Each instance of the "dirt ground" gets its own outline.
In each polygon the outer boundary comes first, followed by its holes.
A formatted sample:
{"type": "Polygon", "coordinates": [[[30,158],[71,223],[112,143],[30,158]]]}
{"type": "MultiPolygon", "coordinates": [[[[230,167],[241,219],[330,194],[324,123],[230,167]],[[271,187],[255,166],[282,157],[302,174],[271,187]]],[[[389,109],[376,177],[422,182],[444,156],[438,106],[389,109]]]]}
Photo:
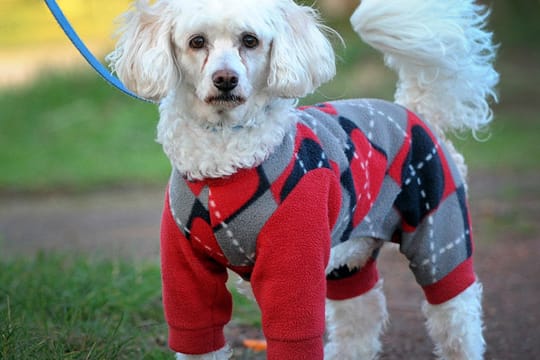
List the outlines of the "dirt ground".
{"type": "MultiPolygon", "coordinates": [[[[484,172],[473,172],[470,176],[471,207],[476,239],[476,270],[484,286],[485,334],[488,347],[486,359],[497,360],[519,360],[540,358],[540,251],[540,173],[519,174],[484,172]]],[[[38,249],[70,251],[157,261],[159,252],[158,235],[163,194],[161,189],[140,189],[101,191],[89,194],[64,194],[56,193],[26,196],[21,194],[0,194],[0,256],[35,253],[38,249]]],[[[417,287],[404,259],[395,248],[389,248],[381,253],[379,268],[384,278],[391,321],[384,338],[384,351],[381,360],[414,359],[432,359],[430,342],[423,327],[423,321],[419,306],[422,300],[421,290],[417,287]]],[[[243,338],[261,336],[260,330],[232,325],[227,332],[229,340],[236,348],[236,359],[265,359],[264,354],[255,355],[245,352],[241,345],[243,338]]]]}

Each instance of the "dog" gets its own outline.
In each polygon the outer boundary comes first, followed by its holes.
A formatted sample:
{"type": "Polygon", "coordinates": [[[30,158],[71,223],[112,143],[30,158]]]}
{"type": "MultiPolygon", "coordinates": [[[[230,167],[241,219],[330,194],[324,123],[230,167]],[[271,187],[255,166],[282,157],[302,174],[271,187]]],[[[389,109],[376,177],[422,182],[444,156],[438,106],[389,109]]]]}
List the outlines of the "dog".
{"type": "Polygon", "coordinates": [[[337,100],[297,109],[297,101],[334,77],[336,70],[332,38],[340,38],[322,22],[316,9],[286,0],[155,0],[138,0],[123,16],[116,48],[107,58],[112,70],[137,95],[159,102],[160,117],[156,135],[173,167],[167,190],[162,221],[161,248],[164,310],[169,327],[169,344],[178,359],[227,359],[233,356],[222,331],[231,318],[232,298],[226,286],[229,269],[248,281],[261,311],[268,359],[375,359],[381,352],[380,338],[388,318],[382,284],[376,268],[376,257],[384,243],[398,243],[427,299],[423,309],[437,358],[451,360],[481,360],[485,351],[481,299],[482,287],[474,272],[472,233],[467,207],[464,159],[445,137],[445,132],[470,129],[475,133],[492,121],[490,102],[496,101],[497,72],[492,67],[497,51],[486,25],[489,11],[472,0],[363,0],[350,19],[354,29],[366,43],[383,52],[386,64],[399,74],[395,102],[372,99],[337,100]]]}

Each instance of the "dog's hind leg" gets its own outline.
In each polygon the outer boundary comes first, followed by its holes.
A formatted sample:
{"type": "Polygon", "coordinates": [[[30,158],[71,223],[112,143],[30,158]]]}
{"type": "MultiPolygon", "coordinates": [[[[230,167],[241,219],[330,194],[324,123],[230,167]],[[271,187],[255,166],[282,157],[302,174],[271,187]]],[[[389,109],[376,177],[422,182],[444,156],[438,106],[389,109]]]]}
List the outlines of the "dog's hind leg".
{"type": "Polygon", "coordinates": [[[385,327],[388,317],[385,298],[382,287],[382,280],[379,280],[373,288],[364,294],[354,298],[343,300],[327,300],[327,335],[328,341],[325,347],[325,360],[372,360],[377,358],[381,348],[380,337],[385,327]]]}
{"type": "Polygon", "coordinates": [[[481,303],[482,287],[479,282],[475,282],[467,289],[452,299],[440,305],[431,305],[426,302],[423,307],[423,311],[427,318],[426,324],[428,332],[435,344],[435,353],[439,359],[450,360],[482,360],[485,349],[485,343],[482,334],[483,327],[482,322],[482,312],[481,303]]]}

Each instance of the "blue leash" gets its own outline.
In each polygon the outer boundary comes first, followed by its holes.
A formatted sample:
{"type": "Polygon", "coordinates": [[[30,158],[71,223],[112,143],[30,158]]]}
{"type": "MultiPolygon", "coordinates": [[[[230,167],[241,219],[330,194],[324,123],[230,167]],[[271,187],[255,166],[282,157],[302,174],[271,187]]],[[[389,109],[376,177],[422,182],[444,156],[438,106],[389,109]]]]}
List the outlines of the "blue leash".
{"type": "Polygon", "coordinates": [[[44,0],[49,9],[62,29],[70,40],[80,53],[92,67],[102,78],[124,93],[136,99],[148,102],[154,102],[150,100],[143,98],[126,88],[122,82],[117,77],[113,76],[103,64],[99,61],[96,58],[86,46],[77,34],[67,19],[55,0],[44,0]]]}

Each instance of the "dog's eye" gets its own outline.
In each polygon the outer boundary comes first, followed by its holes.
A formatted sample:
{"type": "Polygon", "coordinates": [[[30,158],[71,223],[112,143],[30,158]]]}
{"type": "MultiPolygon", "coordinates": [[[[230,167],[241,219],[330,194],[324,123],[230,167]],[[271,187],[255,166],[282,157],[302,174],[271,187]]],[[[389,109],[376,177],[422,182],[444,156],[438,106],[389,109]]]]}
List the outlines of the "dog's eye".
{"type": "Polygon", "coordinates": [[[206,44],[206,40],[203,36],[199,35],[192,37],[189,42],[189,47],[193,49],[200,49],[204,48],[206,44]]]}
{"type": "Polygon", "coordinates": [[[250,34],[247,34],[243,36],[242,41],[243,45],[247,48],[251,48],[250,49],[256,48],[259,44],[259,41],[255,36],[250,34]]]}

